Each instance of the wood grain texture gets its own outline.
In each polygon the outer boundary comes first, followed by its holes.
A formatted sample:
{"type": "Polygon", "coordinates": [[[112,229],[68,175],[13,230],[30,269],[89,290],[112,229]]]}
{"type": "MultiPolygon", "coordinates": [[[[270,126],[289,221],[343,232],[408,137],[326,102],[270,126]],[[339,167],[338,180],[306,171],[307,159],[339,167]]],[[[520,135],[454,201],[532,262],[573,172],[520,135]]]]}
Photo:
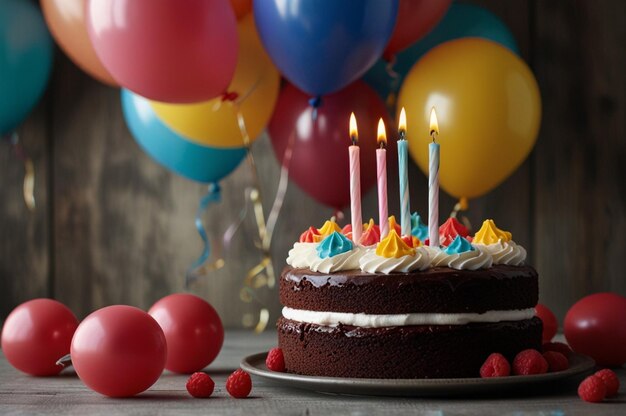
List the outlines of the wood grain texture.
{"type": "MultiPolygon", "coordinates": [[[[621,397],[596,405],[585,403],[576,396],[576,380],[562,384],[559,390],[540,396],[496,397],[476,399],[447,399],[375,397],[323,394],[305,390],[297,390],[284,385],[270,383],[261,378],[253,377],[253,388],[250,398],[237,400],[229,397],[224,387],[227,376],[236,368],[243,357],[248,355],[266,350],[276,344],[275,334],[269,332],[256,337],[249,332],[230,331],[226,333],[224,348],[217,358],[206,370],[215,382],[215,391],[210,399],[195,399],[190,397],[185,389],[186,375],[176,375],[166,372],[152,388],[136,397],[127,399],[114,399],[101,396],[85,387],[73,373],[67,370],[60,377],[34,378],[21,374],[9,366],[4,357],[0,358],[0,413],[15,415],[47,414],[94,415],[111,416],[129,414],[152,415],[172,414],[231,415],[277,415],[310,416],[321,415],[423,415],[427,416],[458,415],[464,416],[475,415],[615,415],[623,413],[624,402],[621,397]]],[[[617,370],[622,384],[626,383],[626,371],[617,370]]]]}
{"type": "Polygon", "coordinates": [[[543,301],[553,306],[561,317],[571,304],[586,294],[601,291],[614,291],[626,295],[626,282],[623,278],[622,258],[626,250],[626,176],[623,171],[626,158],[625,124],[626,88],[624,77],[626,66],[626,51],[624,47],[626,6],[624,2],[602,1],[592,2],[578,1],[574,3],[562,2],[537,2],[534,59],[537,78],[541,88],[544,105],[544,119],[540,139],[535,150],[535,242],[536,264],[542,278],[540,290],[543,301]]]}

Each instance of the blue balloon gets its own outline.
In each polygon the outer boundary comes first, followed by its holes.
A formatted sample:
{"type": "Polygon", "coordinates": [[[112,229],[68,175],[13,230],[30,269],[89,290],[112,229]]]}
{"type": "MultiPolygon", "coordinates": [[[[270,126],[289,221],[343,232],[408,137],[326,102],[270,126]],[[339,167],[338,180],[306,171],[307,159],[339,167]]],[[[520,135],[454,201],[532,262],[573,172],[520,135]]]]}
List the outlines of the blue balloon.
{"type": "Polygon", "coordinates": [[[276,66],[287,79],[302,90],[314,96],[318,96],[339,90],[361,77],[376,61],[381,55],[394,30],[398,9],[398,0],[362,0],[356,1],[334,0],[254,0],[254,16],[259,35],[266,50],[276,66]]]}
{"type": "Polygon", "coordinates": [[[404,78],[416,62],[431,49],[440,44],[451,40],[466,37],[478,37],[494,41],[503,45],[516,54],[520,54],[514,37],[504,22],[491,12],[483,8],[467,4],[458,4],[454,3],[439,24],[425,37],[397,55],[393,69],[399,76],[394,80],[386,70],[387,62],[380,60],[366,73],[363,79],[385,99],[392,93],[397,94],[404,78]]]}
{"type": "Polygon", "coordinates": [[[230,174],[240,163],[246,154],[245,148],[212,148],[195,143],[183,138],[169,129],[155,114],[148,100],[127,90],[122,89],[121,94],[122,106],[126,122],[135,139],[145,152],[163,166],[187,178],[204,183],[216,182],[230,174]]]}
{"type": "Polygon", "coordinates": [[[16,128],[18,124],[24,120],[39,100],[46,86],[52,68],[53,52],[53,42],[49,34],[40,10],[33,2],[24,0],[0,0],[0,134],[6,134],[16,128]]]}

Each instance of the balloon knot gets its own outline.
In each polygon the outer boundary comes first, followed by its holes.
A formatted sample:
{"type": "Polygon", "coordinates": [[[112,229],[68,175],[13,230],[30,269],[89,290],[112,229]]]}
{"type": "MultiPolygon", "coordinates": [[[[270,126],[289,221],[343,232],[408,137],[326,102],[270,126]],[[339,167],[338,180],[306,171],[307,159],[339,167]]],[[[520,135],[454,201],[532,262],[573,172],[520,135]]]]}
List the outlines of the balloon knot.
{"type": "Polygon", "coordinates": [[[309,99],[309,104],[315,109],[319,108],[321,106],[322,102],[322,100],[320,96],[318,96],[309,99]]]}
{"type": "Polygon", "coordinates": [[[221,190],[220,186],[217,182],[213,182],[208,185],[208,192],[211,194],[219,194],[221,190]]]}
{"type": "Polygon", "coordinates": [[[239,95],[238,93],[234,92],[224,92],[221,97],[221,101],[223,102],[228,101],[235,101],[238,99],[239,95]]]}

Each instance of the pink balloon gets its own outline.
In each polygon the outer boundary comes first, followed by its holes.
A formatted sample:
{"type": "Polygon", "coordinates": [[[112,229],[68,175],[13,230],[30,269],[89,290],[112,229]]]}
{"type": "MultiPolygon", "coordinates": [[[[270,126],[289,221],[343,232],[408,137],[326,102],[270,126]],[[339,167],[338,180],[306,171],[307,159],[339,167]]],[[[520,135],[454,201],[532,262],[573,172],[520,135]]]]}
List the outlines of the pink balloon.
{"type": "Polygon", "coordinates": [[[112,0],[89,0],[86,21],[89,34],[95,50],[103,65],[121,86],[147,98],[164,102],[187,103],[209,100],[223,93],[231,81],[236,66],[238,50],[238,40],[235,15],[228,0],[154,0],[144,1],[112,0]]]}
{"type": "MultiPolygon", "coordinates": [[[[301,188],[316,200],[335,209],[341,209],[350,203],[349,180],[349,163],[348,148],[351,143],[349,135],[349,113],[354,112],[357,120],[359,137],[361,173],[361,190],[363,195],[376,183],[376,166],[375,151],[377,147],[376,139],[378,119],[382,117],[386,126],[388,143],[387,150],[387,163],[388,181],[397,180],[397,135],[388,114],[384,103],[374,91],[362,81],[358,81],[337,92],[324,96],[316,120],[312,116],[313,109],[309,104],[309,96],[290,84],[286,85],[281,92],[268,128],[274,150],[278,159],[282,160],[286,148],[292,133],[295,135],[289,177],[301,188]]],[[[364,213],[364,219],[370,215],[375,217],[377,213],[364,213]]]]}
{"type": "Polygon", "coordinates": [[[90,388],[104,395],[112,397],[128,397],[142,392],[155,383],[163,371],[167,354],[166,339],[160,326],[149,314],[137,308],[124,305],[114,305],[97,310],[84,319],[78,327],[72,340],[71,349],[72,364],[81,380],[90,388]]]}
{"type": "Polygon", "coordinates": [[[443,18],[453,0],[400,0],[399,5],[399,10],[395,28],[391,38],[388,43],[383,55],[385,59],[390,60],[397,53],[406,48],[426,35],[443,18]]]}

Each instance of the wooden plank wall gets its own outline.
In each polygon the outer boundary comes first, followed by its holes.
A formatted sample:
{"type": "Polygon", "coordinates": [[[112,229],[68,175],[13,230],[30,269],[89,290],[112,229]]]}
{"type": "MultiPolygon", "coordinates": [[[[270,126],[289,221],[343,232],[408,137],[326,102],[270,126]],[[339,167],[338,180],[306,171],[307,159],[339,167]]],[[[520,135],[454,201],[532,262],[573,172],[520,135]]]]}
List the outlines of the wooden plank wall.
{"type": "MultiPolygon", "coordinates": [[[[0,148],[0,320],[18,303],[37,296],[52,296],[68,304],[80,317],[105,304],[124,303],[146,308],[163,295],[182,290],[185,269],[200,253],[201,245],[192,221],[203,186],[184,180],[153,163],[135,144],[124,124],[118,91],[94,82],[58,52],[52,80],[43,101],[18,131],[35,164],[37,209],[33,214],[25,209],[21,198],[22,166],[5,143],[0,148]]],[[[585,294],[598,291],[615,291],[626,295],[626,283],[620,265],[626,250],[626,129],[624,73],[626,69],[625,29],[626,1],[564,1],[486,0],[477,2],[500,16],[514,32],[524,59],[531,65],[543,93],[543,120],[539,141],[530,157],[515,174],[490,194],[471,202],[470,220],[476,225],[487,216],[513,232],[516,240],[527,247],[541,277],[541,299],[563,317],[568,307],[585,294]]],[[[193,286],[192,291],[208,299],[218,310],[228,327],[240,327],[244,314],[256,312],[256,305],[239,302],[239,288],[246,271],[260,260],[252,240],[254,225],[250,218],[234,241],[226,266],[193,286]]],[[[276,269],[281,270],[287,251],[299,232],[311,224],[320,224],[333,212],[318,205],[294,185],[290,185],[272,249],[276,269]]],[[[245,164],[223,183],[223,202],[206,216],[211,236],[217,237],[239,212],[250,177],[245,164]]],[[[279,168],[266,136],[253,146],[261,174],[267,213],[276,188],[279,168]]],[[[426,178],[415,167],[411,168],[412,206],[426,213],[426,178]]],[[[259,298],[277,316],[280,309],[275,291],[260,291],[259,298]]],[[[376,196],[371,191],[363,202],[367,216],[375,213],[376,196]]],[[[455,201],[444,195],[441,207],[451,210],[455,201]]],[[[391,198],[391,212],[398,212],[397,198],[391,198]]]]}

